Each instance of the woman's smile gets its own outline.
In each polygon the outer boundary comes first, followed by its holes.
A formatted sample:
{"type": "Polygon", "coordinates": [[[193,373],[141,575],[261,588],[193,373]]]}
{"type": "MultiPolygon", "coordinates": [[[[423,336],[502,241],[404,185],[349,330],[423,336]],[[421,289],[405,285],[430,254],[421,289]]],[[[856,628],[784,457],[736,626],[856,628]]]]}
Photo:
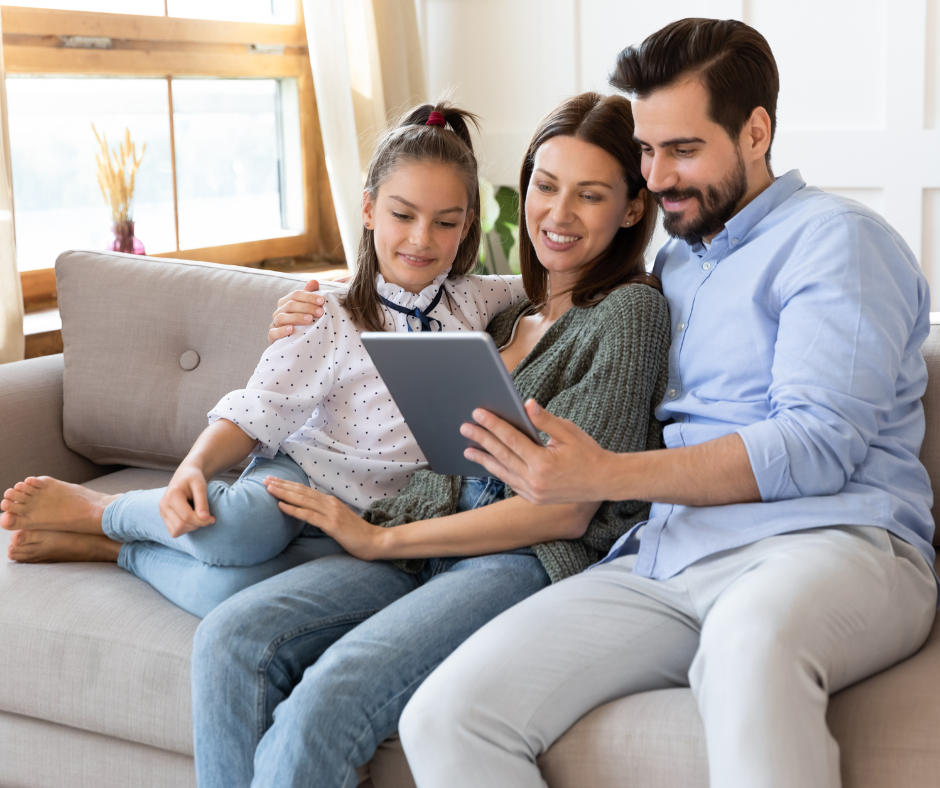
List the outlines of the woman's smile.
{"type": "Polygon", "coordinates": [[[572,248],[581,240],[582,236],[567,233],[563,234],[554,232],[549,230],[542,230],[545,245],[550,249],[554,251],[566,251],[572,248]]]}

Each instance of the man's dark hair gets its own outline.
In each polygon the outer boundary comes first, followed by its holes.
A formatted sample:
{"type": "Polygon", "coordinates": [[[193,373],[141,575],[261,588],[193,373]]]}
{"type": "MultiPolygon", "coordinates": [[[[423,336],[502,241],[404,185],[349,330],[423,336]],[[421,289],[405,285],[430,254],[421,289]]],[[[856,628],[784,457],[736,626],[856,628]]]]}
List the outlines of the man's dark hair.
{"type": "MultiPolygon", "coordinates": [[[[755,29],[739,21],[696,18],[687,18],[667,25],[637,46],[628,47],[619,54],[610,82],[614,87],[642,98],[691,76],[697,77],[705,87],[709,98],[709,117],[723,128],[735,142],[755,107],[763,107],[770,117],[772,142],[776,127],[776,105],[779,88],[779,76],[775,60],[766,39],[755,29]]],[[[770,168],[770,147],[765,161],[770,168]]]]}

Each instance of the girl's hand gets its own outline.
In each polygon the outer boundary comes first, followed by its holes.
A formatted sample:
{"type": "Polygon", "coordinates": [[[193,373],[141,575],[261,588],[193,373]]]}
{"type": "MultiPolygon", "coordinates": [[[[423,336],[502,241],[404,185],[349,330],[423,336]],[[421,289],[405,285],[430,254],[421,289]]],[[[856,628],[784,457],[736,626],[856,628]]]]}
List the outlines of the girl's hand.
{"type": "Polygon", "coordinates": [[[268,334],[269,343],[292,334],[294,330],[293,325],[308,325],[323,314],[324,297],[314,292],[320,288],[317,280],[311,280],[305,285],[303,290],[294,291],[279,299],[278,306],[273,315],[272,322],[268,334]]]}
{"type": "Polygon", "coordinates": [[[371,561],[381,559],[389,529],[371,525],[357,515],[337,498],[318,492],[305,485],[268,476],[264,481],[269,493],[279,499],[279,508],[287,514],[317,527],[334,539],[350,554],[362,560],[371,561]]]}
{"type": "Polygon", "coordinates": [[[159,512],[166,525],[168,533],[174,538],[214,523],[216,519],[210,514],[207,495],[207,481],[202,470],[195,466],[183,463],[176,471],[158,505],[159,512]]]}

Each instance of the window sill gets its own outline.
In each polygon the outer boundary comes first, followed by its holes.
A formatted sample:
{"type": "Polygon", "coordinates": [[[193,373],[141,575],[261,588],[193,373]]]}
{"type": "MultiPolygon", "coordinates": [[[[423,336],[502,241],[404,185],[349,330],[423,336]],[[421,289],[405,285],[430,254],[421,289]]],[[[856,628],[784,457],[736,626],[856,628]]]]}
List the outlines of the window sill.
{"type": "Polygon", "coordinates": [[[61,331],[61,317],[57,308],[51,308],[26,313],[24,316],[25,358],[34,358],[63,352],[63,347],[61,331]]]}

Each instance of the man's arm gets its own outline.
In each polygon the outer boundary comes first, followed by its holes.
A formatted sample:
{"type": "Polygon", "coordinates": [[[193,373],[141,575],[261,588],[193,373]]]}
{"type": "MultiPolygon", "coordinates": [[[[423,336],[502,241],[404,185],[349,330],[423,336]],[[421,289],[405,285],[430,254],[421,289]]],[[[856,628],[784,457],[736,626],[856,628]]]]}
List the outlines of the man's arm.
{"type": "Polygon", "coordinates": [[[695,446],[643,452],[619,454],[605,450],[573,423],[556,417],[530,400],[525,407],[535,427],[551,436],[545,447],[538,445],[506,422],[486,411],[478,410],[473,413],[476,424],[465,424],[461,433],[480,444],[485,450],[467,449],[465,456],[483,465],[493,475],[508,483],[518,495],[536,504],[605,500],[640,500],[701,506],[761,501],[760,494],[743,440],[736,433],[695,446]]]}

